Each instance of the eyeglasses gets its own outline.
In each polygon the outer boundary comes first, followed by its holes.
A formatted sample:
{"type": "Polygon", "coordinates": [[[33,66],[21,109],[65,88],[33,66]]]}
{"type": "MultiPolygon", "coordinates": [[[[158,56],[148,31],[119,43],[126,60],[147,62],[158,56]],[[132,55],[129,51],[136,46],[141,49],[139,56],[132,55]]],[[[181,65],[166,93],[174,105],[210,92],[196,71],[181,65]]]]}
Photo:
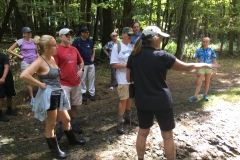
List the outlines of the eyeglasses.
{"type": "Polygon", "coordinates": [[[117,37],[119,35],[112,35],[112,37],[117,37]]]}
{"type": "Polygon", "coordinates": [[[67,37],[73,36],[70,34],[63,34],[67,37]]]}
{"type": "Polygon", "coordinates": [[[86,32],[82,32],[85,33],[89,34],[89,31],[84,31],[86,32]]]}

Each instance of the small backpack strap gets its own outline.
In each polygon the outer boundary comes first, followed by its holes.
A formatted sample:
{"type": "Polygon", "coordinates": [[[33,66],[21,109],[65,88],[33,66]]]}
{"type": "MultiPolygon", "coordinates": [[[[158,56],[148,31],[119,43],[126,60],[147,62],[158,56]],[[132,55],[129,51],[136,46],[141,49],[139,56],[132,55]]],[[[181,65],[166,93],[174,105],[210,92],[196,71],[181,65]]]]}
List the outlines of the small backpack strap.
{"type": "Polygon", "coordinates": [[[119,41],[118,41],[117,45],[118,49],[118,55],[120,53],[121,49],[121,45],[119,41]]]}

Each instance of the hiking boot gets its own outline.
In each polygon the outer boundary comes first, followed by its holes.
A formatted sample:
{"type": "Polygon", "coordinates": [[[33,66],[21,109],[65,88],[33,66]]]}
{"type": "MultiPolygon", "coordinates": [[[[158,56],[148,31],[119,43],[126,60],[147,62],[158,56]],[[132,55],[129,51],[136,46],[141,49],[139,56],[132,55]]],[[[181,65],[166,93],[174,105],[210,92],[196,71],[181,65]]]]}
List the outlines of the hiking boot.
{"type": "Polygon", "coordinates": [[[87,101],[86,93],[83,93],[82,96],[82,101],[85,102],[87,101]]]}
{"type": "Polygon", "coordinates": [[[33,106],[35,99],[33,98],[31,98],[30,103],[31,106],[33,106]]]}
{"type": "Polygon", "coordinates": [[[9,120],[7,117],[1,114],[0,115],[0,121],[4,122],[8,122],[9,120]]]}
{"type": "Polygon", "coordinates": [[[90,100],[93,101],[95,101],[95,95],[91,96],[90,95],[90,100]]]}
{"type": "Polygon", "coordinates": [[[194,97],[194,96],[188,99],[189,104],[190,103],[199,101],[198,100],[197,97],[194,97]]]}
{"type": "Polygon", "coordinates": [[[56,137],[58,141],[62,138],[63,135],[62,128],[57,128],[56,133],[56,137]]]}
{"type": "Polygon", "coordinates": [[[123,127],[123,122],[119,123],[117,125],[117,133],[120,134],[125,134],[123,127]]]}
{"type": "Polygon", "coordinates": [[[83,131],[76,125],[76,123],[72,124],[72,129],[75,133],[82,134],[83,131]]]}
{"type": "Polygon", "coordinates": [[[208,95],[205,95],[203,96],[205,101],[209,101],[208,95]]]}
{"type": "Polygon", "coordinates": [[[138,126],[139,125],[138,122],[133,119],[129,117],[125,117],[124,119],[125,119],[124,123],[131,125],[138,126]]]}
{"type": "Polygon", "coordinates": [[[6,112],[6,115],[17,116],[17,115],[12,109],[8,109],[6,112]]]}

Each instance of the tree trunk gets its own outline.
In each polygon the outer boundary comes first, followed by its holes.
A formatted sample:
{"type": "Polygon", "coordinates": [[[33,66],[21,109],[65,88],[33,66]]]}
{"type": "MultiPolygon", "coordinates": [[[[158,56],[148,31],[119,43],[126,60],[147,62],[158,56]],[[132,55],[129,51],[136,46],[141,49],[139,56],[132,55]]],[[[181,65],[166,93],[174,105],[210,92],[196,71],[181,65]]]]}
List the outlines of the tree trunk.
{"type": "Polygon", "coordinates": [[[230,32],[229,33],[229,47],[228,54],[233,55],[234,53],[233,52],[233,48],[234,36],[234,32],[232,31],[230,32]]]}
{"type": "MultiPolygon", "coordinates": [[[[103,23],[102,25],[104,29],[102,31],[102,35],[101,39],[102,41],[102,45],[103,47],[106,43],[107,45],[107,42],[111,41],[111,37],[110,36],[111,32],[115,31],[114,30],[114,28],[113,21],[114,21],[113,17],[114,17],[112,13],[113,13],[112,10],[113,9],[109,7],[107,8],[103,8],[102,10],[102,14],[106,16],[103,16],[103,23]]],[[[104,54],[105,53],[101,52],[101,56],[104,56],[104,54]]],[[[103,2],[107,2],[109,0],[103,0],[103,2]]]]}
{"type": "Polygon", "coordinates": [[[180,23],[178,35],[177,46],[176,54],[175,55],[178,59],[182,59],[183,55],[184,48],[185,42],[185,31],[187,22],[188,6],[190,2],[190,0],[184,0],[182,10],[181,20],[180,23]]]}
{"type": "Polygon", "coordinates": [[[2,40],[2,36],[3,38],[4,33],[6,33],[7,25],[9,21],[10,16],[13,9],[15,2],[16,4],[15,0],[10,0],[8,8],[6,14],[4,18],[4,20],[0,28],[0,43],[2,40]]]}
{"type": "Polygon", "coordinates": [[[158,0],[157,3],[157,8],[156,12],[157,18],[157,26],[160,27],[160,23],[161,19],[160,21],[161,9],[161,0],[158,0]]]}
{"type": "Polygon", "coordinates": [[[21,38],[22,38],[22,28],[25,26],[27,26],[31,28],[33,36],[34,34],[35,36],[35,29],[32,19],[32,17],[27,14],[32,12],[31,11],[30,7],[27,5],[30,4],[30,0],[25,0],[24,2],[20,0],[17,0],[15,5],[14,8],[15,18],[16,30],[16,34],[18,39],[21,38]]]}
{"type": "Polygon", "coordinates": [[[86,18],[86,0],[81,0],[80,3],[81,1],[80,5],[81,9],[80,7],[80,11],[82,14],[82,18],[83,24],[80,25],[85,25],[87,19],[86,18]]]}
{"type": "Polygon", "coordinates": [[[132,4],[131,0],[124,0],[124,4],[123,9],[124,7],[123,14],[123,27],[131,27],[133,22],[131,14],[130,14],[132,10],[132,4]]]}

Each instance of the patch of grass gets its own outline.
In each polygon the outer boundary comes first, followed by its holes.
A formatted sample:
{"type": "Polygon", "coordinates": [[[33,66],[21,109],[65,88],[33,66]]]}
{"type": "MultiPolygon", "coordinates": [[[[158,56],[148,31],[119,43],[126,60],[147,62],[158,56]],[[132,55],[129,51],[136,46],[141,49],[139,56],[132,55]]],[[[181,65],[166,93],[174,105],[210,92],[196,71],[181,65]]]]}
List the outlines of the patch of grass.
{"type": "Polygon", "coordinates": [[[237,88],[232,88],[232,89],[225,91],[227,92],[221,93],[216,93],[216,94],[215,96],[222,100],[229,102],[235,103],[239,101],[240,89],[239,87],[235,87],[237,88]]]}

